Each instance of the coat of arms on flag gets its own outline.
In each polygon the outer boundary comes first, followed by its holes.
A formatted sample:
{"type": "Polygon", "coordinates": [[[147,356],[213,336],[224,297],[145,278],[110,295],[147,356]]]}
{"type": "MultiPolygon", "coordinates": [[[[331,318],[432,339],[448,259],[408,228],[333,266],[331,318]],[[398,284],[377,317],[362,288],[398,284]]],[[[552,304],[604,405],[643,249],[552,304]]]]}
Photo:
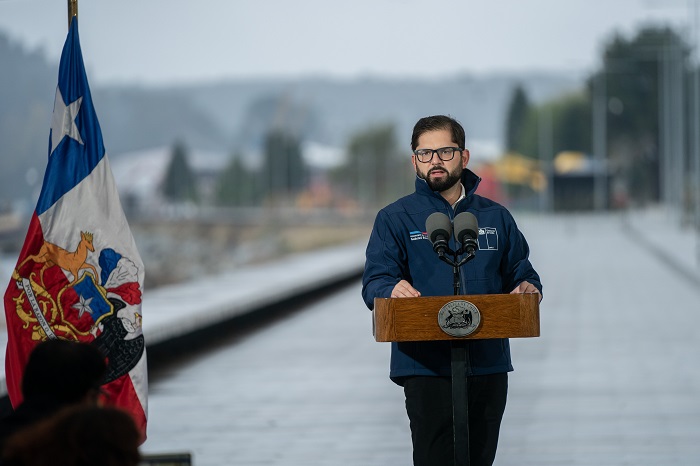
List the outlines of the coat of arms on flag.
{"type": "Polygon", "coordinates": [[[147,383],[145,347],[141,323],[141,301],[144,276],[144,268],[122,209],[103,143],[85,72],[79,41],[77,16],[72,21],[61,59],[49,140],[49,157],[42,188],[21,253],[4,297],[8,336],[6,356],[6,377],[8,393],[14,407],[21,402],[21,379],[29,354],[39,341],[57,338],[93,344],[100,348],[107,359],[108,371],[103,388],[109,395],[108,402],[130,411],[145,437],[147,410],[147,383]]]}

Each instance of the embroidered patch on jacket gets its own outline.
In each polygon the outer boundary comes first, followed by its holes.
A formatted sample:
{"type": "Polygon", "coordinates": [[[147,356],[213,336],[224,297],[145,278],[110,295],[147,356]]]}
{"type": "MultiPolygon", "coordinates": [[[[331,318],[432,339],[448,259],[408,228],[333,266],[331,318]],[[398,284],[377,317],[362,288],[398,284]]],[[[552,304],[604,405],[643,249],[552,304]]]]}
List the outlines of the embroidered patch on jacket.
{"type": "Polygon", "coordinates": [[[427,233],[427,232],[416,231],[412,231],[410,232],[409,233],[411,242],[412,241],[421,240],[425,239],[425,240],[429,239],[427,233]]]}
{"type": "Polygon", "coordinates": [[[479,233],[478,240],[479,250],[498,250],[498,236],[497,229],[492,227],[479,227],[479,233]]]}

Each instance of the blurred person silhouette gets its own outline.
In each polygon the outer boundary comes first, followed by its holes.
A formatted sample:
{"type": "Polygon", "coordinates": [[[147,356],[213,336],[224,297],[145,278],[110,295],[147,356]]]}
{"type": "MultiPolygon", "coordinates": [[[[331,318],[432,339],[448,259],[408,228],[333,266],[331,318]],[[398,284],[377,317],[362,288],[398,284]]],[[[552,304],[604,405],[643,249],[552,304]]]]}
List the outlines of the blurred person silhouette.
{"type": "MultiPolygon", "coordinates": [[[[415,191],[384,208],[377,214],[367,248],[362,293],[366,305],[373,310],[375,298],[393,298],[453,295],[453,269],[439,259],[426,232],[426,220],[432,213],[441,212],[453,220],[458,213],[470,212],[478,219],[480,249],[473,260],[461,266],[461,294],[537,293],[541,300],[541,280],[529,261],[529,246],[508,210],[500,204],[475,193],[481,179],[467,167],[471,155],[465,146],[465,132],[460,123],[448,116],[438,115],[421,118],[414,126],[411,142],[413,166],[416,174],[415,191]]],[[[428,341],[424,342],[393,342],[391,349],[390,379],[404,388],[406,408],[410,423],[414,465],[425,466],[454,465],[454,457],[451,366],[450,341],[428,341]]],[[[513,371],[508,339],[466,340],[470,355],[467,370],[468,423],[470,464],[474,466],[491,465],[495,458],[499,433],[507,396],[507,372],[513,371]]]]}
{"type": "Polygon", "coordinates": [[[41,421],[9,437],[0,460],[1,466],[137,466],[141,459],[139,448],[141,435],[129,413],[117,408],[79,404],[62,409],[47,419],[41,421]]]}
{"type": "Polygon", "coordinates": [[[39,343],[30,354],[22,378],[22,401],[12,413],[0,420],[0,451],[2,451],[4,441],[11,435],[55,413],[63,407],[78,404],[98,404],[101,393],[100,387],[106,372],[106,361],[101,351],[93,345],[58,339],[51,339],[39,343]]]}

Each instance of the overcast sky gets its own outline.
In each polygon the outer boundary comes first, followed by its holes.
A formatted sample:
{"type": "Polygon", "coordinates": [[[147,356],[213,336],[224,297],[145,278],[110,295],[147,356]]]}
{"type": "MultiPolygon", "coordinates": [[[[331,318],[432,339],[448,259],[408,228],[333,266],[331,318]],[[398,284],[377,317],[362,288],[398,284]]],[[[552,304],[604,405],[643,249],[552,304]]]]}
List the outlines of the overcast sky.
{"type": "MultiPolygon", "coordinates": [[[[598,65],[603,42],[615,31],[629,34],[645,23],[670,24],[693,33],[696,0],[345,0],[140,0],[131,2],[110,0],[79,0],[80,39],[90,79],[94,84],[137,83],[150,84],[177,83],[235,77],[324,75],[347,78],[374,76],[436,77],[464,72],[484,73],[504,71],[547,70],[586,72],[598,65]]],[[[0,0],[0,28],[14,40],[34,49],[40,47],[48,57],[57,61],[67,32],[67,0],[0,0]]]]}

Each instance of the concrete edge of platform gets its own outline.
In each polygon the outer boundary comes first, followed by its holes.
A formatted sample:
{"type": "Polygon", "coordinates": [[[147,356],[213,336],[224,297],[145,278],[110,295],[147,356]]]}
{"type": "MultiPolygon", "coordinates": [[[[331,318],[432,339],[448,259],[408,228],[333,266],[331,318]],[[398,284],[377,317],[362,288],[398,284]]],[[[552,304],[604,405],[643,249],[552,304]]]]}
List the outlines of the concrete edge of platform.
{"type": "MultiPolygon", "coordinates": [[[[228,299],[224,298],[212,303],[202,303],[201,307],[195,312],[186,314],[171,322],[162,323],[155,328],[151,327],[144,328],[144,334],[148,347],[150,347],[204,328],[277,304],[283,303],[287,300],[309,292],[318,291],[353,277],[358,277],[362,272],[364,261],[364,256],[362,261],[347,261],[343,263],[305,271],[302,276],[293,276],[287,281],[277,280],[272,283],[249,287],[241,293],[237,293],[228,299]]],[[[294,268],[294,263],[288,263],[283,266],[294,268]]]]}

